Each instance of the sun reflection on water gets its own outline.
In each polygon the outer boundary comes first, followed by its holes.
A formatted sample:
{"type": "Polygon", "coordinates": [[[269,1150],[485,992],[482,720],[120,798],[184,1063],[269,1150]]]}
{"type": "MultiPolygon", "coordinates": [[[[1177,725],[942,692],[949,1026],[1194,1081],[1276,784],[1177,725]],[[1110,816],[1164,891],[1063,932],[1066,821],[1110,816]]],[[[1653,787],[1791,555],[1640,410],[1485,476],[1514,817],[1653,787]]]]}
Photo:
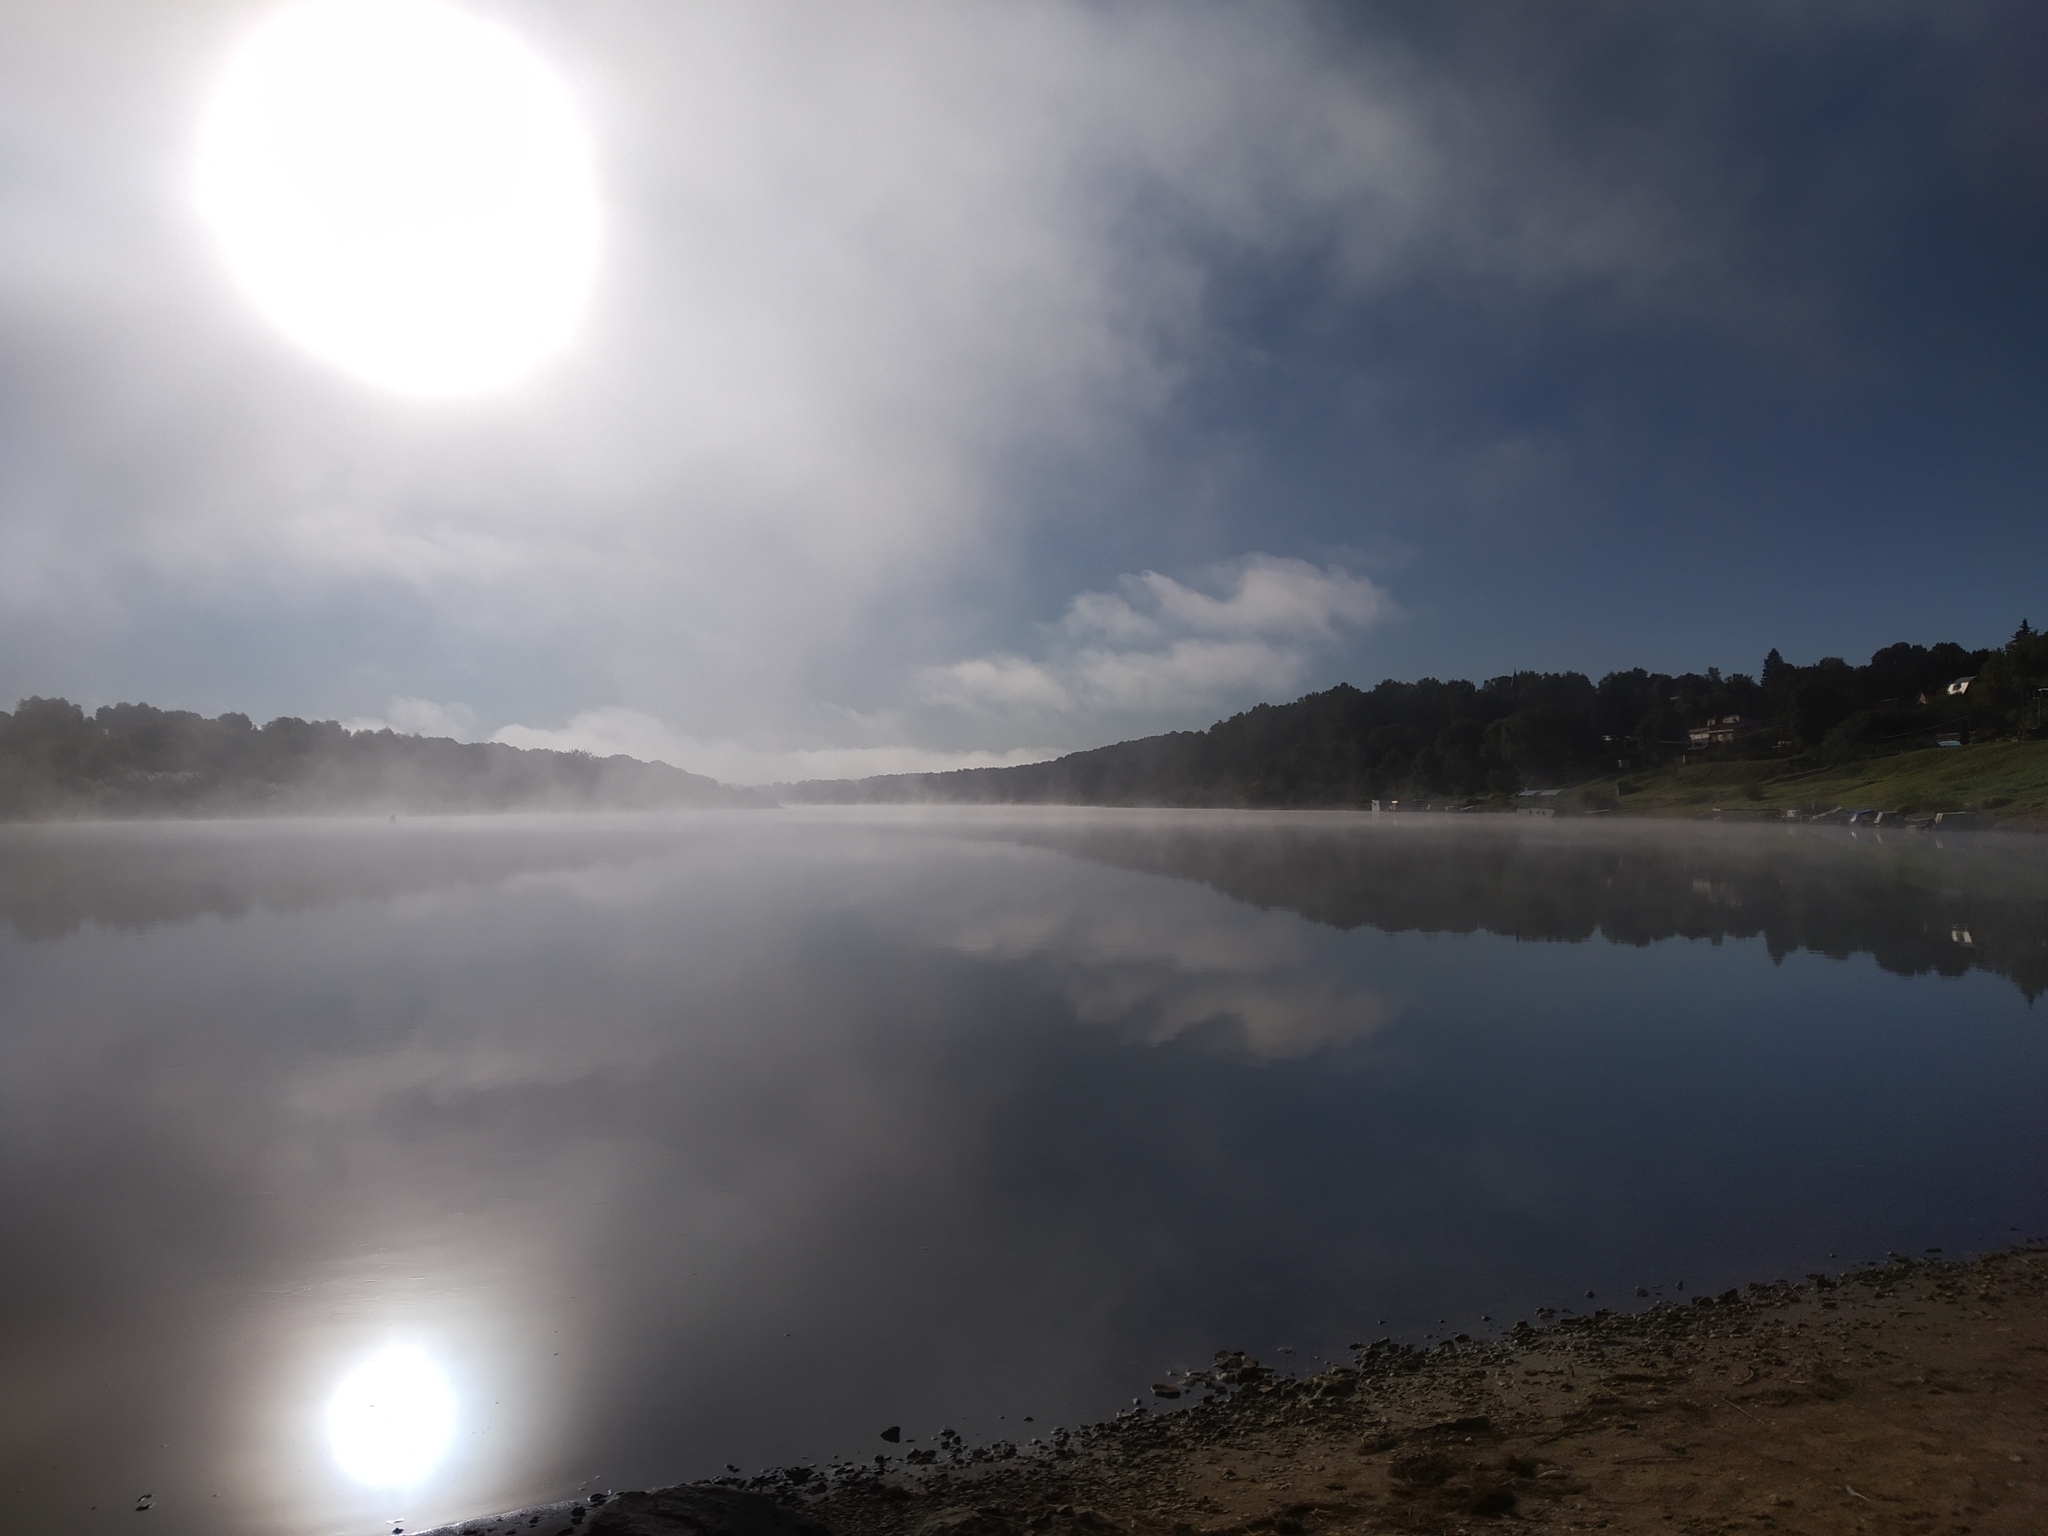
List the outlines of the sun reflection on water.
{"type": "Polygon", "coordinates": [[[434,1471],[449,1448],[455,1430],[456,1399],[445,1374],[433,1359],[414,1345],[389,1345],[355,1368],[342,1381],[328,1402],[327,1423],[332,1454],[344,1472],[362,1484],[383,1487],[404,1487],[418,1484],[434,1471]]]}

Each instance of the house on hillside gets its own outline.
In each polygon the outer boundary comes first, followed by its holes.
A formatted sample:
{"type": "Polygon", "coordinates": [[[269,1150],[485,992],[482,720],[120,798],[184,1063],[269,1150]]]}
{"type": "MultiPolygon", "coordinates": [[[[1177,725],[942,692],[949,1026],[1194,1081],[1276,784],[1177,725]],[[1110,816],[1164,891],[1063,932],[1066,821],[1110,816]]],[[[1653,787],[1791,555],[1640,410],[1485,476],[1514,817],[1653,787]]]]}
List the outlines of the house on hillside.
{"type": "Polygon", "coordinates": [[[1731,743],[1740,737],[1762,728],[1758,723],[1746,724],[1738,713],[1711,718],[1699,726],[1691,728],[1687,733],[1691,748],[1698,749],[1731,743]]]}

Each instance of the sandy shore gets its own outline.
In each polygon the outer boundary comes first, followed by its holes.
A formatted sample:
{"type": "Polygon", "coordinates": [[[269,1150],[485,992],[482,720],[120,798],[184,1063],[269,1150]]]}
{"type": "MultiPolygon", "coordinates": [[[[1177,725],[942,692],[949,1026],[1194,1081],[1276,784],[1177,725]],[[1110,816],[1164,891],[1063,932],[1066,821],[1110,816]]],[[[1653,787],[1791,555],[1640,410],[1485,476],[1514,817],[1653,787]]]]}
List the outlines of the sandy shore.
{"type": "MultiPolygon", "coordinates": [[[[1161,1536],[1539,1530],[2046,1533],[2048,1522],[2048,1250],[2023,1248],[1969,1262],[1911,1261],[1619,1315],[1599,1314],[1421,1350],[1384,1343],[1355,1350],[1357,1365],[1302,1379],[1281,1377],[1243,1356],[1225,1357],[1184,1389],[1201,1400],[1183,1411],[1133,1412],[1043,1446],[946,1449],[935,1464],[873,1467],[617,1497],[517,1526],[538,1536],[569,1530],[627,1536],[836,1533],[840,1536],[1066,1536],[1119,1531],[1161,1536]]],[[[505,1518],[450,1529],[506,1531],[505,1518]]]]}

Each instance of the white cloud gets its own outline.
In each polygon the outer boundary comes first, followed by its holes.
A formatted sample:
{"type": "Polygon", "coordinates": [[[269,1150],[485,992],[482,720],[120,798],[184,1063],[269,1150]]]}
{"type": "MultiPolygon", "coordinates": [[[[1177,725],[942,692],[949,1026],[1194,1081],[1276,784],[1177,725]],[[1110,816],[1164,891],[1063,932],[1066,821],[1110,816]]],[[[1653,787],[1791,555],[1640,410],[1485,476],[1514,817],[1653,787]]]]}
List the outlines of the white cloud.
{"type": "Polygon", "coordinates": [[[350,731],[389,729],[399,734],[471,740],[477,733],[477,712],[468,705],[455,702],[442,703],[422,698],[394,696],[387,702],[384,712],[378,716],[361,716],[344,719],[341,724],[350,731]]]}
{"type": "MultiPolygon", "coordinates": [[[[1154,638],[1160,630],[1156,620],[1137,611],[1126,598],[1115,593],[1085,592],[1073,598],[1061,625],[1070,635],[1120,641],[1142,641],[1154,638]]],[[[1143,577],[1125,577],[1126,582],[1141,581],[1143,577]]]]}
{"type": "Polygon", "coordinates": [[[615,705],[579,713],[560,729],[513,725],[497,730],[491,739],[522,748],[588,752],[599,757],[621,753],[647,761],[658,761],[735,784],[760,784],[1015,765],[1057,756],[1052,748],[1024,748],[1001,752],[935,750],[903,742],[821,747],[766,747],[729,739],[697,739],[646,713],[615,705]]]}
{"type": "Polygon", "coordinates": [[[1234,588],[1224,597],[1215,597],[1155,572],[1145,572],[1134,580],[1155,601],[1163,618],[1197,632],[1245,636],[1332,639],[1340,625],[1365,626],[1389,615],[1392,609],[1386,594],[1372,582],[1335,567],[1319,568],[1299,560],[1253,555],[1242,561],[1235,574],[1234,588]]]}
{"type": "Polygon", "coordinates": [[[1246,693],[1267,695],[1295,688],[1305,672],[1309,658],[1301,649],[1263,640],[1220,642],[1188,639],[1151,651],[1084,650],[1068,664],[1089,701],[1098,708],[1150,713],[1200,705],[1246,693]]]}
{"type": "Polygon", "coordinates": [[[1204,573],[1214,593],[1151,570],[1121,579],[1119,592],[1085,592],[1073,598],[1040,660],[1005,653],[927,668],[915,680],[916,695],[923,704],[984,714],[1069,714],[1080,711],[1152,716],[1284,693],[1303,682],[1317,649],[1395,616],[1397,609],[1385,591],[1370,580],[1337,567],[1320,567],[1295,559],[1253,554],[1204,573]]]}
{"type": "Polygon", "coordinates": [[[1075,695],[1049,668],[1016,655],[993,655],[925,669],[919,676],[917,687],[919,702],[969,709],[991,708],[1060,711],[1071,708],[1075,695]]]}
{"type": "Polygon", "coordinates": [[[694,743],[652,715],[620,706],[608,706],[580,713],[561,728],[538,728],[515,723],[495,731],[490,739],[521,748],[586,752],[602,757],[622,754],[646,761],[662,761],[694,771],[701,771],[682,759],[694,743]]]}

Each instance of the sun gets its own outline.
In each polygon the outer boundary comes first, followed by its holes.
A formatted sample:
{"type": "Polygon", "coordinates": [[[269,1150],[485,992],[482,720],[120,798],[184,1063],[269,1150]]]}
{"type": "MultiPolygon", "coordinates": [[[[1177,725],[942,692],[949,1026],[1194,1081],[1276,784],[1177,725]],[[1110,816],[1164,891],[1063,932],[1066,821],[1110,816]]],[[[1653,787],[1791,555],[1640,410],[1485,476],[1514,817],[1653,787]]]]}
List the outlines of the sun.
{"type": "Polygon", "coordinates": [[[302,0],[261,23],[232,56],[202,120],[196,178],[199,207],[240,285],[262,314],[298,345],[361,380],[411,398],[454,397],[504,389],[565,348],[579,325],[596,272],[600,221],[589,139],[564,84],[547,62],[517,35],[446,0],[302,0]]]}

